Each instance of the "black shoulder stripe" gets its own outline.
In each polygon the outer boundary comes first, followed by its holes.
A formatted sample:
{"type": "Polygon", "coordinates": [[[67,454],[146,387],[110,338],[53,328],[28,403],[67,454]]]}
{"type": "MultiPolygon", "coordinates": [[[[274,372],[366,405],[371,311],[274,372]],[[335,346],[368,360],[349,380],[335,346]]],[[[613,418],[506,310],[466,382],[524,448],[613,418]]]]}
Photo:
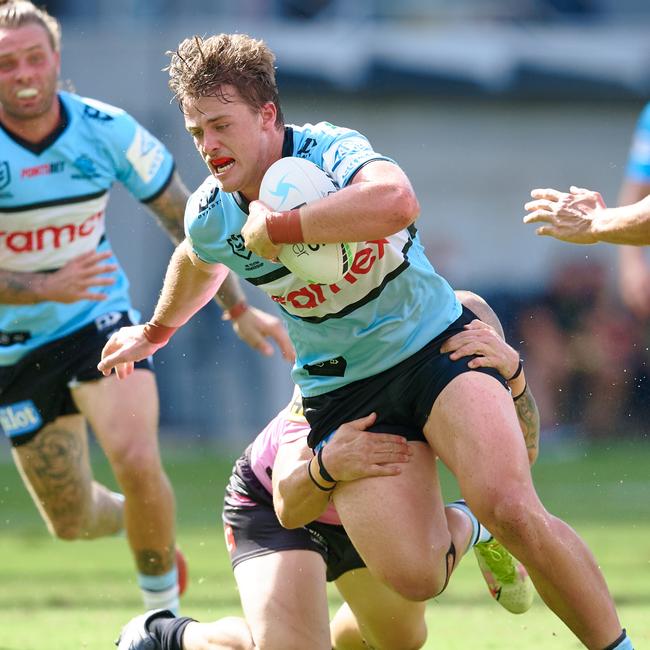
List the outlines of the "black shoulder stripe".
{"type": "Polygon", "coordinates": [[[107,193],[108,189],[104,189],[97,192],[90,194],[73,197],[69,197],[47,201],[21,205],[22,206],[0,207],[0,213],[14,213],[37,209],[40,209],[54,206],[78,203],[95,199],[100,197],[107,193]]]}

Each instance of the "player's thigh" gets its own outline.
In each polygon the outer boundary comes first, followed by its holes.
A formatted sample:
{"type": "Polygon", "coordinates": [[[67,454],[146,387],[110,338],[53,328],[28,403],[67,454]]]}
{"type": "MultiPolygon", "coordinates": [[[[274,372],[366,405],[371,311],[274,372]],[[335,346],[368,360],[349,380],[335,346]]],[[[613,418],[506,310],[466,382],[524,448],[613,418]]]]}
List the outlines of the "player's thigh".
{"type": "Polygon", "coordinates": [[[534,493],[526,449],[511,397],[499,382],[484,373],[468,372],[456,377],[447,385],[435,401],[424,430],[427,438],[435,451],[456,476],[464,496],[475,509],[486,506],[505,495],[532,503],[536,498],[534,493]]]}
{"type": "Polygon", "coordinates": [[[137,369],[127,379],[119,379],[114,375],[93,381],[86,381],[78,384],[71,390],[74,401],[80,411],[88,420],[100,444],[111,461],[115,463],[125,462],[141,464],[148,462],[157,463],[158,453],[157,431],[158,427],[159,405],[155,375],[151,370],[137,369]]]}
{"type": "Polygon", "coordinates": [[[337,588],[356,618],[363,637],[371,646],[387,650],[414,650],[421,647],[426,640],[426,626],[424,618],[426,603],[408,601],[372,576],[367,567],[347,572],[337,579],[335,583],[337,588]]]}
{"type": "Polygon", "coordinates": [[[92,475],[89,459],[86,426],[81,415],[67,415],[59,417],[44,427],[28,442],[12,448],[12,454],[21,475],[31,494],[50,520],[58,520],[74,512],[83,511],[84,507],[90,503],[92,486],[92,475]]]}
{"type": "Polygon", "coordinates": [[[442,588],[445,581],[444,558],[449,548],[450,540],[439,483],[436,458],[429,445],[412,441],[413,454],[398,476],[374,477],[339,484],[334,493],[334,501],[344,527],[366,565],[375,576],[410,598],[417,600],[428,598],[438,593],[436,586],[442,588]]]}
{"type": "Polygon", "coordinates": [[[306,550],[285,550],[251,558],[240,563],[233,569],[246,619],[257,647],[267,650],[327,650],[331,649],[326,583],[326,567],[322,556],[317,552],[306,550]]]}

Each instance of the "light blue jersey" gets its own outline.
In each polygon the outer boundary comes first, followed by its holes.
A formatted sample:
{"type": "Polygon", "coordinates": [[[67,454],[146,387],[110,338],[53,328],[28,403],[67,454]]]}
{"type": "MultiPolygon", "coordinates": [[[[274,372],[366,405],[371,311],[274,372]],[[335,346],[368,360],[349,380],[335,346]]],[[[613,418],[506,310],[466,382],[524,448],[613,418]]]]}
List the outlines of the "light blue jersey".
{"type": "MultiPolygon", "coordinates": [[[[62,91],[59,95],[63,118],[60,126],[45,142],[34,145],[24,141],[0,127],[0,269],[21,272],[51,271],[60,268],[73,258],[83,253],[110,249],[105,233],[105,212],[110,188],[117,179],[141,202],[155,198],[166,186],[173,172],[173,160],[166,148],[123,110],[62,91]]],[[[129,310],[128,282],[123,270],[119,266],[114,285],[100,289],[110,296],[101,302],[84,300],[70,304],[43,302],[31,305],[0,305],[0,365],[10,365],[35,348],[67,335],[106,313],[129,310]]]]}
{"type": "Polygon", "coordinates": [[[626,170],[626,178],[630,180],[642,183],[650,183],[650,104],[648,104],[642,112],[637,124],[631,148],[628,162],[626,170]]]}
{"type": "MultiPolygon", "coordinates": [[[[283,266],[256,256],[244,247],[241,230],[247,218],[247,205],[240,195],[221,192],[215,179],[210,176],[189,200],[185,216],[186,234],[199,258],[208,263],[222,263],[264,291],[279,304],[297,354],[292,377],[306,397],[315,396],[378,373],[411,356],[459,317],[461,307],[448,283],[436,273],[425,256],[415,228],[411,227],[384,239],[359,243],[353,264],[342,280],[332,285],[311,284],[295,276],[283,266]]],[[[296,156],[310,160],[330,174],[340,188],[346,186],[358,170],[370,161],[389,159],[375,152],[366,138],[357,132],[323,123],[286,127],[283,156],[296,156]]]]}

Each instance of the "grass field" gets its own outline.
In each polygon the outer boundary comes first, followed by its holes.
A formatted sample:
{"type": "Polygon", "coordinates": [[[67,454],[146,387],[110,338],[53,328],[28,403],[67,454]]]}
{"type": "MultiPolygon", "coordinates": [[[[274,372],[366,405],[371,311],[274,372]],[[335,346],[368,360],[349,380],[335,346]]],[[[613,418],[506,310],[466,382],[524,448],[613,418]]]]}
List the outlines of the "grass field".
{"type": "MultiPolygon", "coordinates": [[[[0,650],[66,650],[110,648],[122,624],[141,609],[140,601],[125,540],[120,538],[88,542],[66,543],[49,539],[4,449],[0,447],[0,650]]],[[[569,521],[590,544],[608,580],[624,625],[628,628],[638,650],[650,649],[650,442],[596,448],[576,445],[569,454],[546,449],[535,470],[535,479],[544,502],[551,511],[569,521]]],[[[179,508],[179,539],[190,562],[191,584],[183,604],[183,613],[205,621],[240,612],[221,532],[220,501],[231,459],[205,450],[195,453],[164,446],[165,463],[176,490],[179,508]]],[[[429,639],[426,649],[471,650],[569,650],[582,647],[538,599],[529,613],[515,618],[491,600],[470,554],[456,572],[446,592],[428,606],[429,639]]],[[[113,484],[106,466],[98,455],[95,465],[98,477],[113,484]]],[[[456,496],[454,486],[446,481],[448,498],[456,496]]],[[[332,609],[339,603],[336,593],[331,593],[332,609]]]]}

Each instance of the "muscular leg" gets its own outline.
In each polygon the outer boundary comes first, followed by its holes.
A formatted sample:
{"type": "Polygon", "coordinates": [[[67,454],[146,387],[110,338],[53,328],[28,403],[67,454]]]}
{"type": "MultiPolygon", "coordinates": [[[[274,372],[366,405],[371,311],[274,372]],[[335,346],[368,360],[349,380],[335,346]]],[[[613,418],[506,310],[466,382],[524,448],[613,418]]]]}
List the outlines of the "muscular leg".
{"type": "Polygon", "coordinates": [[[478,517],[489,529],[526,567],[541,597],[587,647],[600,650],[615,640],[621,632],[621,627],[603,577],[587,547],[569,526],[546,511],[537,497],[532,482],[526,451],[510,396],[494,379],[484,374],[471,372],[455,378],[443,391],[435,402],[425,429],[425,435],[436,452],[455,475],[467,502],[478,517]]]}
{"type": "Polygon", "coordinates": [[[158,400],[154,374],[146,370],[137,370],[124,381],[113,376],[96,381],[84,383],[73,389],[73,396],[78,407],[88,420],[111,465],[117,481],[125,497],[124,512],[126,533],[140,573],[153,576],[164,574],[174,567],[174,524],[175,514],[174,497],[169,481],[162,468],[157,438],[158,416],[158,400]]]}
{"type": "Polygon", "coordinates": [[[266,650],[331,650],[326,583],[326,568],[322,557],[314,551],[302,550],[287,550],[252,558],[237,565],[234,572],[246,620],[249,626],[256,647],[266,650]]]}
{"type": "Polygon", "coordinates": [[[423,646],[426,640],[427,632],[424,616],[426,606],[424,602],[416,602],[408,601],[374,578],[367,569],[357,569],[343,574],[335,583],[346,602],[338,611],[331,623],[333,647],[337,650],[417,650],[423,646]]]}
{"type": "Polygon", "coordinates": [[[248,626],[243,619],[236,617],[227,617],[210,623],[191,622],[186,627],[183,634],[182,646],[183,650],[255,650],[248,626]]]}
{"type": "Polygon", "coordinates": [[[455,521],[451,534],[441,494],[435,457],[429,446],[414,441],[412,456],[399,475],[387,477],[375,477],[339,483],[333,495],[336,507],[345,529],[373,576],[391,587],[405,598],[418,601],[428,600],[442,591],[455,564],[465,550],[471,530],[460,513],[452,513],[450,521],[455,521]],[[455,558],[450,552],[452,541],[457,552],[455,558]]]}
{"type": "Polygon", "coordinates": [[[36,437],[27,443],[12,449],[13,456],[22,478],[51,534],[64,540],[91,539],[116,533],[123,528],[123,502],[120,497],[93,480],[88,451],[86,426],[83,418],[78,415],[60,417],[43,428],[36,437]]]}

